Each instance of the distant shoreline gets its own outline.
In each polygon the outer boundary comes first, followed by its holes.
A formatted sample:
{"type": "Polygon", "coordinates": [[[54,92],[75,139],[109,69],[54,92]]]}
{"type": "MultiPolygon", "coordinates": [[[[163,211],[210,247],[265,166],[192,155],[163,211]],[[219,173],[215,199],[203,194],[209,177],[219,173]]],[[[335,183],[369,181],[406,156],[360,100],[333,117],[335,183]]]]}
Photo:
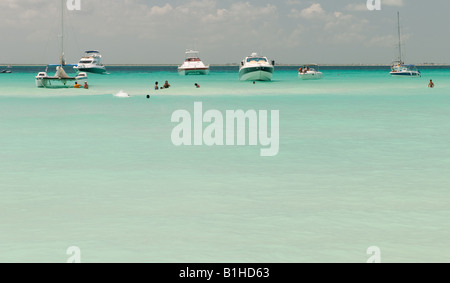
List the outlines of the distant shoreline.
{"type": "MultiPolygon", "coordinates": [[[[179,64],[105,64],[106,67],[175,67],[179,66],[179,64]]],[[[326,67],[390,67],[390,64],[318,64],[319,66],[326,67]]],[[[415,66],[420,67],[450,67],[450,63],[423,63],[419,64],[415,64],[415,66]]],[[[46,66],[49,64],[7,64],[1,63],[0,66],[23,67],[33,67],[46,66]]],[[[239,64],[210,64],[211,67],[239,67],[239,64]]],[[[304,65],[305,64],[284,64],[280,63],[275,66],[286,67],[295,67],[304,65]]]]}

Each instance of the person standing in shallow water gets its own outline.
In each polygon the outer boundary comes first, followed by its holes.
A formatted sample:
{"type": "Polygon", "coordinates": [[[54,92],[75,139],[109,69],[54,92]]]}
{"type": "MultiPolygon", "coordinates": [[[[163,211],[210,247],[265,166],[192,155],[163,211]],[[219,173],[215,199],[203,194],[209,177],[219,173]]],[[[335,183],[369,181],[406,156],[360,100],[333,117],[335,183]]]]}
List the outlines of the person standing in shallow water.
{"type": "Polygon", "coordinates": [[[170,85],[168,81],[166,81],[163,87],[165,89],[171,88],[170,87],[170,85]]]}
{"type": "Polygon", "coordinates": [[[428,87],[430,88],[434,88],[435,85],[434,84],[432,80],[430,80],[428,87]]]}
{"type": "Polygon", "coordinates": [[[159,86],[157,85],[160,83],[156,82],[155,83],[155,90],[159,90],[159,86]]]}

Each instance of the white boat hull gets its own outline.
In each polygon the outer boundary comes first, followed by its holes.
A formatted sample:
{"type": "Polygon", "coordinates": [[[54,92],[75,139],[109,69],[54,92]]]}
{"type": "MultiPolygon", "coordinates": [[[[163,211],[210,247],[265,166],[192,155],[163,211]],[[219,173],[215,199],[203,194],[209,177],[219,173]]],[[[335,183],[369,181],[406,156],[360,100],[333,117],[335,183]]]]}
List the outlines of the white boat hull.
{"type": "Polygon", "coordinates": [[[87,72],[91,73],[100,74],[106,73],[106,68],[103,66],[93,66],[85,65],[87,66],[80,65],[73,68],[80,72],[87,72]]]}
{"type": "Polygon", "coordinates": [[[323,73],[319,72],[310,72],[306,73],[299,73],[299,78],[303,80],[316,80],[323,79],[323,73]]]}
{"type": "Polygon", "coordinates": [[[208,75],[210,71],[209,68],[201,68],[185,69],[179,68],[178,71],[179,75],[183,76],[194,75],[208,75]]]}
{"type": "Polygon", "coordinates": [[[239,73],[239,77],[241,81],[271,81],[273,77],[274,68],[272,67],[249,67],[247,68],[242,68],[239,73]]]}
{"type": "Polygon", "coordinates": [[[389,73],[393,76],[398,77],[421,77],[421,73],[416,71],[405,71],[401,72],[393,72],[389,73]]]}

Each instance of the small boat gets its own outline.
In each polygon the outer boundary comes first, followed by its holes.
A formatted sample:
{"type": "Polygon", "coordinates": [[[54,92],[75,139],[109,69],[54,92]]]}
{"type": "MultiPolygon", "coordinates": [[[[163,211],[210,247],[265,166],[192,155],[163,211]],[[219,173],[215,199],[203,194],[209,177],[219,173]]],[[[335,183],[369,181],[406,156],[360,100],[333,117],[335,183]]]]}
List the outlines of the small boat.
{"type": "Polygon", "coordinates": [[[7,74],[13,73],[12,72],[11,66],[7,66],[7,68],[0,71],[0,73],[7,74]]]}
{"type": "Polygon", "coordinates": [[[72,65],[66,65],[65,59],[64,48],[64,17],[65,1],[61,0],[61,50],[60,63],[55,65],[47,65],[45,72],[39,72],[37,76],[35,76],[35,83],[37,87],[42,88],[69,88],[74,87],[75,83],[84,84],[88,79],[87,74],[83,72],[77,74],[73,76],[68,76],[64,69],[65,66],[74,66],[72,65]],[[55,75],[51,76],[48,75],[48,67],[56,67],[56,71],[55,75]]]}
{"type": "Polygon", "coordinates": [[[186,54],[186,58],[184,63],[179,67],[178,68],[178,73],[183,76],[188,75],[208,75],[210,70],[210,67],[205,65],[199,57],[199,51],[187,50],[185,54],[186,54]]]}
{"type": "Polygon", "coordinates": [[[314,80],[323,79],[323,73],[319,71],[319,66],[316,64],[309,64],[302,66],[299,70],[299,74],[298,72],[299,78],[301,78],[303,80],[314,80]]]}
{"type": "Polygon", "coordinates": [[[400,14],[399,12],[397,13],[398,19],[398,36],[399,42],[398,40],[399,58],[395,61],[394,61],[391,67],[391,72],[389,73],[393,76],[400,77],[398,76],[405,77],[421,77],[421,72],[413,65],[409,64],[409,65],[404,63],[403,59],[402,50],[401,34],[400,23],[400,14]]]}
{"type": "Polygon", "coordinates": [[[239,74],[239,79],[243,81],[271,81],[273,76],[275,61],[269,62],[267,57],[260,56],[256,53],[252,53],[252,55],[244,59],[241,63],[239,74]]]}
{"type": "Polygon", "coordinates": [[[106,73],[106,67],[102,64],[101,63],[102,56],[99,51],[95,50],[93,51],[85,51],[85,52],[84,56],[80,59],[79,63],[74,68],[80,72],[87,72],[91,73],[102,74],[106,73]]]}

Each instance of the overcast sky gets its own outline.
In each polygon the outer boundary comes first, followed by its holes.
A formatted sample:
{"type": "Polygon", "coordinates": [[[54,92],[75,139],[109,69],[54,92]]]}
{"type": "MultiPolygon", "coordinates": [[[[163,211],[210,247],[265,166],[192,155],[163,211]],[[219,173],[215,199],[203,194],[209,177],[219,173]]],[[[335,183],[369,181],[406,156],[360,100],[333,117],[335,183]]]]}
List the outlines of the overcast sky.
{"type": "MultiPolygon", "coordinates": [[[[410,63],[450,63],[450,38],[448,30],[450,26],[450,0],[381,0],[382,11],[369,11],[366,6],[367,0],[281,0],[277,1],[257,0],[175,0],[167,1],[145,0],[81,0],[81,11],[66,11],[66,55],[68,63],[75,63],[86,49],[96,49],[102,52],[105,64],[179,64],[183,61],[185,49],[195,48],[201,52],[201,57],[207,64],[237,63],[254,51],[285,64],[317,63],[322,64],[389,64],[397,54],[396,12],[400,10],[404,44],[405,62],[410,63]]],[[[59,14],[61,0],[0,0],[0,25],[1,47],[0,63],[11,64],[25,64],[56,63],[59,56],[59,14]]]]}

